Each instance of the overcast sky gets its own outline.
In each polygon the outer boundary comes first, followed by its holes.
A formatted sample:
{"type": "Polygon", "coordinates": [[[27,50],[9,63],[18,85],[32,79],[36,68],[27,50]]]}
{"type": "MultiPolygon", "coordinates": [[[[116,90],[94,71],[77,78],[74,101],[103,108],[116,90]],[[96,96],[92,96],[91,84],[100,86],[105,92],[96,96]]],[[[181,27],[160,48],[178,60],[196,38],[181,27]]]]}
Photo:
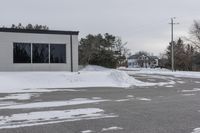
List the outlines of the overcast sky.
{"type": "Polygon", "coordinates": [[[165,50],[170,40],[170,25],[168,24],[170,21],[170,17],[177,17],[176,21],[180,23],[179,25],[175,26],[175,38],[182,36],[187,36],[190,28],[194,20],[199,20],[200,7],[199,9],[200,0],[0,0],[1,4],[0,13],[1,18],[0,21],[0,25],[9,26],[13,23],[17,25],[20,21],[23,25],[29,24],[27,23],[48,25],[52,30],[71,30],[80,31],[79,39],[86,36],[88,34],[109,33],[121,37],[124,42],[128,42],[128,48],[130,48],[133,53],[139,50],[148,51],[157,55],[165,50]]]}

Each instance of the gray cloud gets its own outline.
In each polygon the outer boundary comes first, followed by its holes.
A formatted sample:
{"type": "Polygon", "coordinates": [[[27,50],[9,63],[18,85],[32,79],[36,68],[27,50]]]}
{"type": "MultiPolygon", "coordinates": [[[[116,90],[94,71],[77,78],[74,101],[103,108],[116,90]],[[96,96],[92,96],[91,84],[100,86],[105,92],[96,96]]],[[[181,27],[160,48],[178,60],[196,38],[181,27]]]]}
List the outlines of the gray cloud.
{"type": "Polygon", "coordinates": [[[0,22],[1,25],[9,26],[13,23],[18,23],[20,22],[24,24],[31,23],[36,24],[36,23],[48,25],[51,29],[68,30],[80,30],[80,37],[84,37],[86,35],[90,33],[94,34],[107,32],[119,36],[121,36],[124,42],[128,41],[128,46],[134,53],[138,50],[146,50],[153,53],[158,54],[164,51],[170,40],[170,27],[169,22],[170,17],[175,16],[177,17],[177,21],[181,23],[175,27],[175,32],[176,38],[179,36],[185,36],[188,31],[194,19],[199,19],[199,10],[200,0],[16,0],[18,1],[10,0],[0,0],[1,3],[0,14],[1,17],[0,22]]]}

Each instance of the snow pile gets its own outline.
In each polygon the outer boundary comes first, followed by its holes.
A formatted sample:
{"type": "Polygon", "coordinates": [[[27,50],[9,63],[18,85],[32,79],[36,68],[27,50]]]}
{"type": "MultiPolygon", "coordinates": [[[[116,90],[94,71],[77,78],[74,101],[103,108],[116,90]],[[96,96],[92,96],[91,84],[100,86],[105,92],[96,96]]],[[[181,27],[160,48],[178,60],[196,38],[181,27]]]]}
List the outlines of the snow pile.
{"type": "Polygon", "coordinates": [[[93,65],[89,65],[87,66],[80,71],[107,71],[111,69],[107,68],[101,66],[93,65]]]}
{"type": "Polygon", "coordinates": [[[115,81],[119,86],[123,86],[127,87],[131,85],[140,86],[145,86],[144,83],[144,82],[134,79],[136,78],[131,77],[126,73],[122,71],[114,70],[110,72],[109,77],[115,81]]]}
{"type": "Polygon", "coordinates": [[[133,85],[140,86],[145,85],[147,85],[142,82],[137,80],[125,73],[125,72],[113,69],[110,69],[98,66],[88,66],[82,70],[78,72],[70,73],[72,72],[0,72],[0,93],[4,93],[25,92],[39,92],[39,90],[51,88],[54,91],[52,88],[72,88],[93,87],[129,87],[133,85]]]}
{"type": "Polygon", "coordinates": [[[72,88],[93,87],[122,87],[139,86],[143,86],[164,85],[169,83],[152,83],[144,82],[137,80],[134,78],[128,75],[126,72],[113,69],[110,69],[98,66],[88,66],[82,70],[78,72],[70,73],[72,72],[0,72],[0,93],[4,93],[25,92],[31,92],[50,91],[56,88],[58,89],[61,88],[72,88]],[[49,90],[44,90],[44,89],[48,89],[49,90]]]}
{"type": "Polygon", "coordinates": [[[160,68],[129,68],[123,67],[119,67],[118,70],[131,71],[138,71],[142,72],[140,71],[144,72],[148,72],[149,71],[154,72],[158,72],[163,71],[161,72],[165,71],[166,71],[166,72],[171,70],[163,68],[162,69],[160,68]]]}

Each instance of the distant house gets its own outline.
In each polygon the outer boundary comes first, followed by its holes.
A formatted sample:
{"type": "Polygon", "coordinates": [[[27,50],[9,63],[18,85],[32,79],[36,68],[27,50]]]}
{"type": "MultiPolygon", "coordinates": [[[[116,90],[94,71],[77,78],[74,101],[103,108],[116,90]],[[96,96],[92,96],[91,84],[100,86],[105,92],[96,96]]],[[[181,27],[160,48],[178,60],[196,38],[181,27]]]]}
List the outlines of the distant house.
{"type": "Polygon", "coordinates": [[[133,55],[129,57],[128,60],[128,68],[153,68],[158,67],[159,63],[159,61],[158,57],[154,56],[140,55],[133,55]]]}

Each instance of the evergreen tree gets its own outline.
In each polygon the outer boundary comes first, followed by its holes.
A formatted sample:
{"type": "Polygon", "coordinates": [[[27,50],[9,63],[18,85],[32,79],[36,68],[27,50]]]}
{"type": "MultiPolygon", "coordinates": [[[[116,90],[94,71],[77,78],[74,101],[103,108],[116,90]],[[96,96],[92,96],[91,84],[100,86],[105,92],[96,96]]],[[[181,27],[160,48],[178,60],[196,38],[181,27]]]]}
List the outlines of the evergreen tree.
{"type": "MultiPolygon", "coordinates": [[[[20,22],[17,26],[14,24],[11,25],[11,28],[16,29],[24,29],[37,30],[49,30],[49,27],[45,25],[41,25],[37,24],[35,25],[29,24],[25,26],[23,26],[20,22]]],[[[3,28],[5,28],[4,26],[3,28]]]]}
{"type": "MultiPolygon", "coordinates": [[[[193,66],[192,60],[193,62],[193,56],[194,50],[192,46],[188,44],[189,45],[184,44],[183,40],[180,38],[175,42],[174,43],[174,62],[175,70],[192,70],[192,64],[193,66]]],[[[171,43],[167,48],[166,52],[167,60],[166,66],[169,68],[171,67],[171,43]]]]}
{"type": "Polygon", "coordinates": [[[96,35],[92,35],[90,34],[85,37],[87,38],[83,38],[80,40],[79,51],[79,63],[83,65],[90,64],[95,65],[99,65],[107,67],[114,68],[123,64],[125,64],[126,59],[126,55],[127,55],[129,50],[125,47],[126,43],[124,45],[122,42],[120,38],[107,33],[103,35],[100,34],[96,35]]]}

